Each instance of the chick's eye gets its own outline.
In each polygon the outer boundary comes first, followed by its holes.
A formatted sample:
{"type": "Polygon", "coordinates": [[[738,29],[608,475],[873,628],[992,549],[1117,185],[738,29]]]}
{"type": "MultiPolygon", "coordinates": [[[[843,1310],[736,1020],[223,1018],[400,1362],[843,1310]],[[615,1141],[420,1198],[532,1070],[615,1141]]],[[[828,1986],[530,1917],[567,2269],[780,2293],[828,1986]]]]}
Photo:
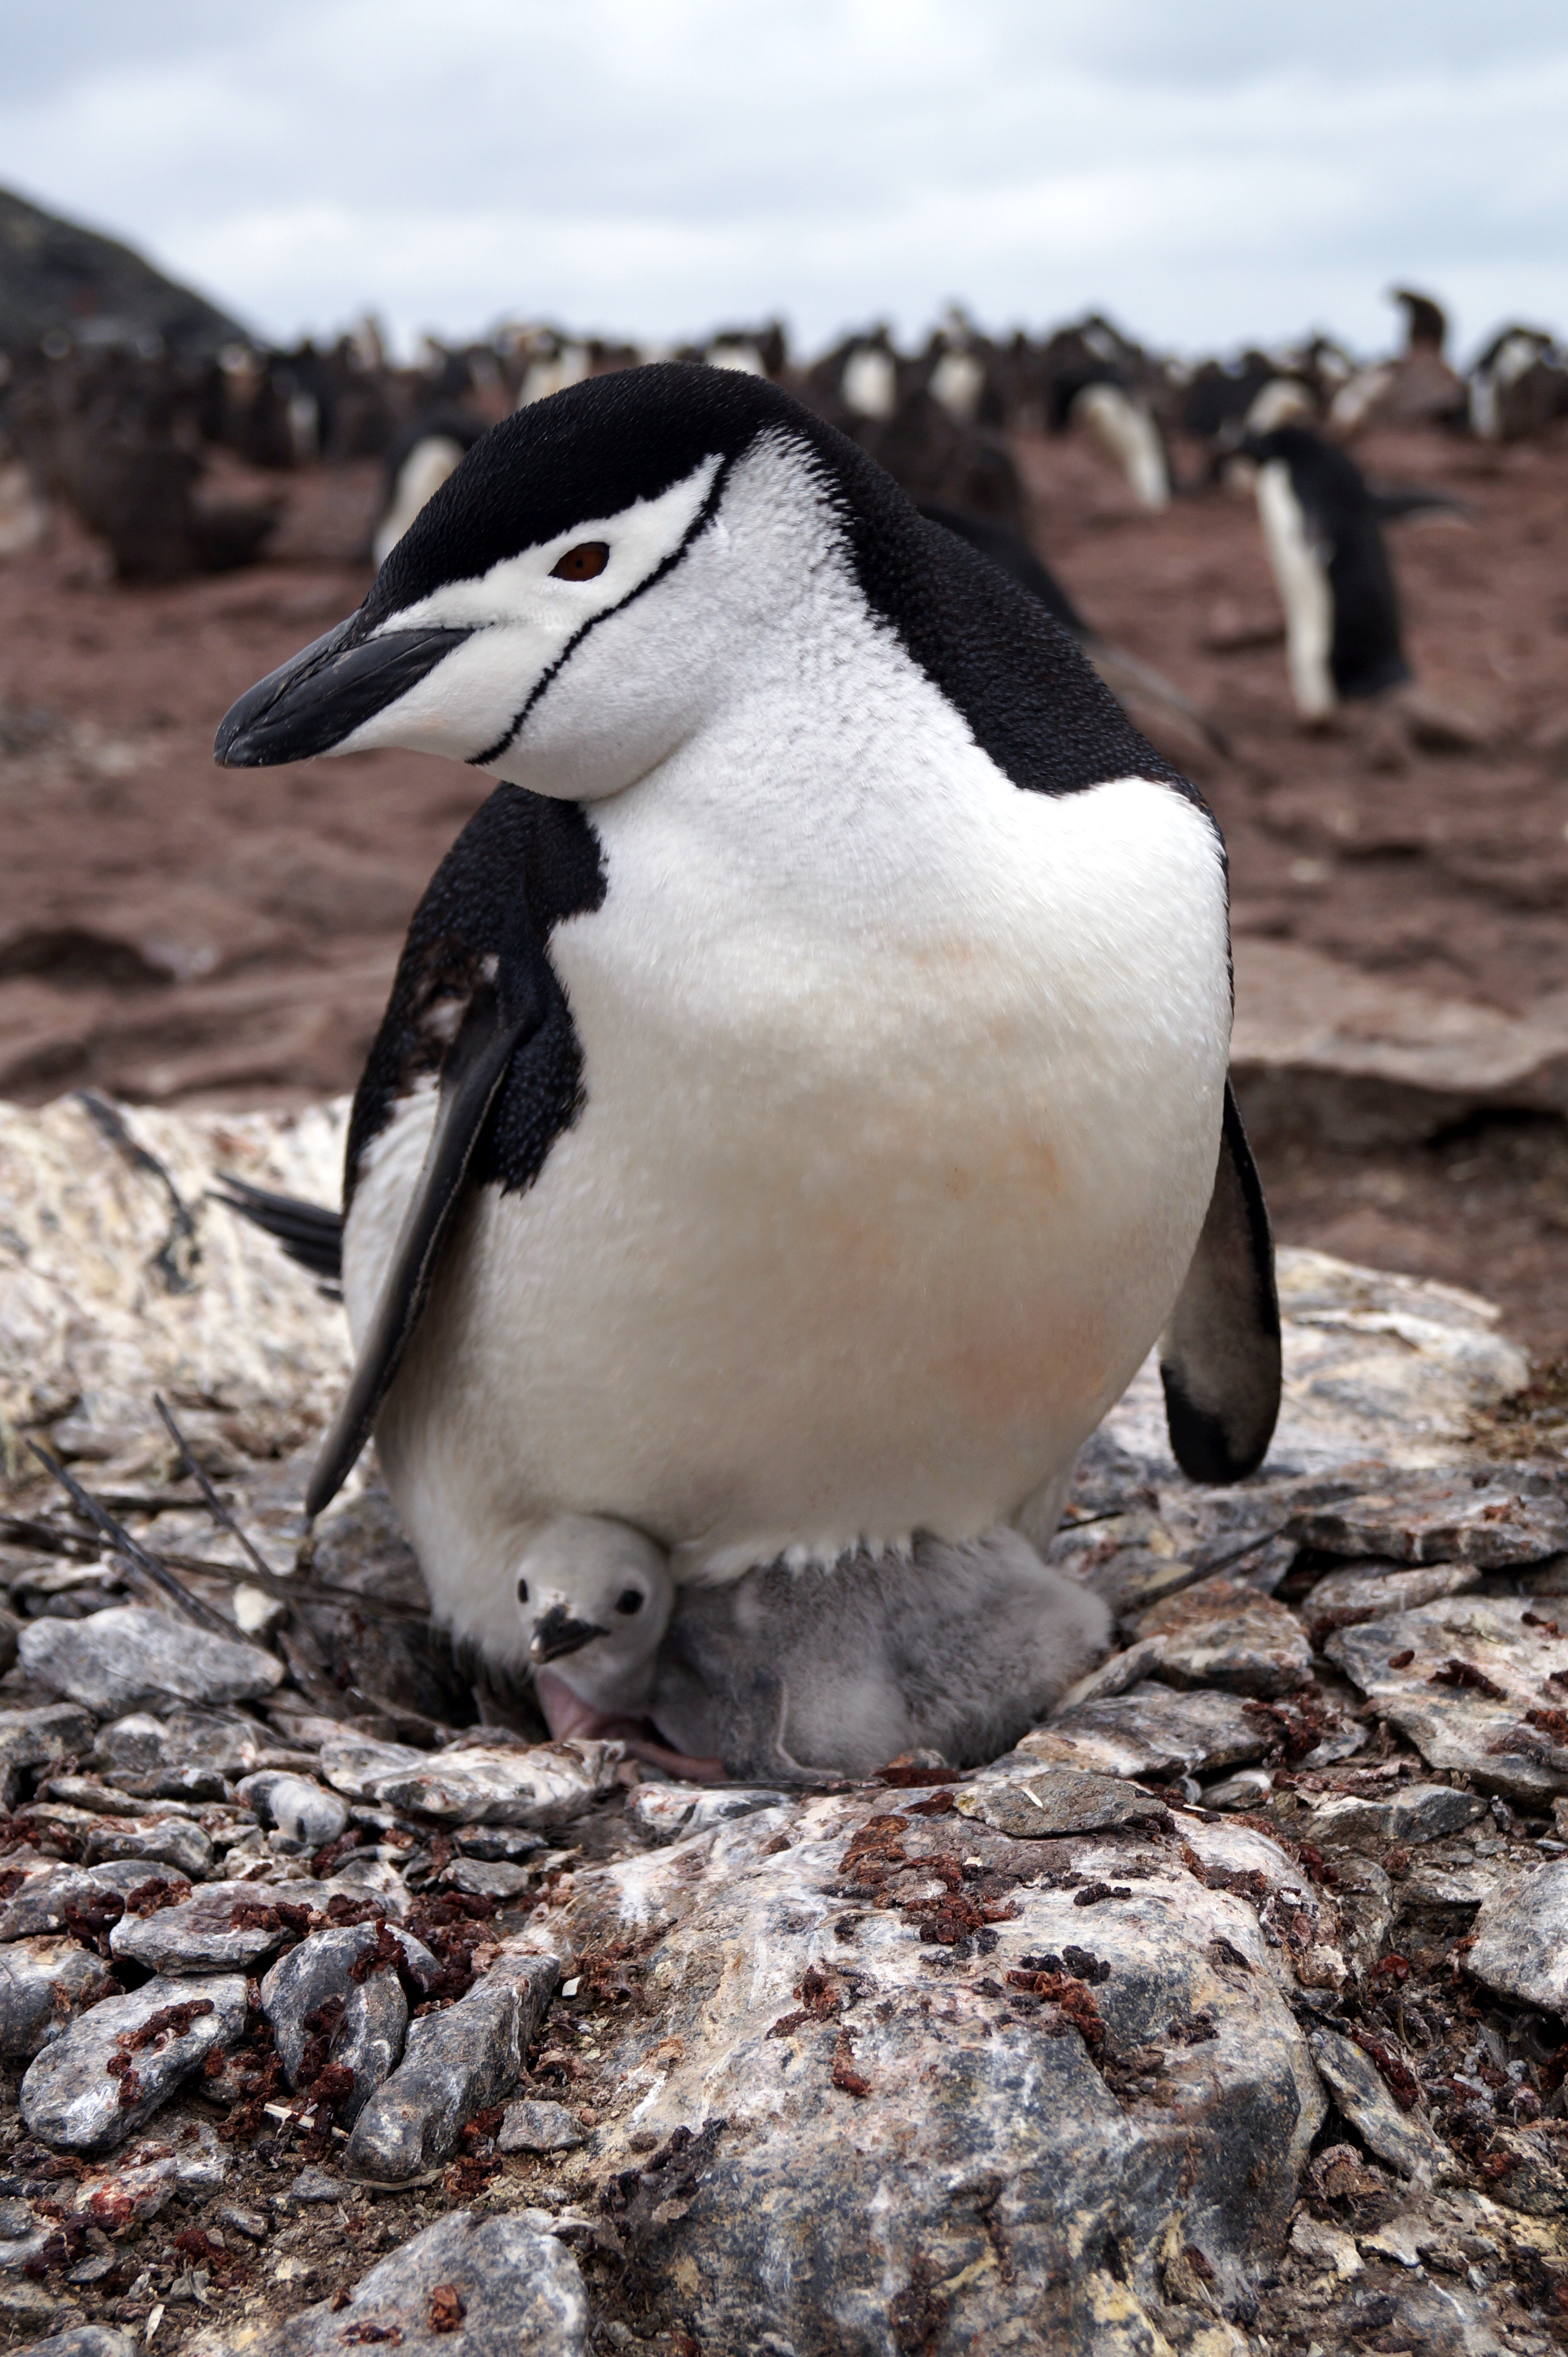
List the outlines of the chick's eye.
{"type": "Polygon", "coordinates": [[[520,1603],[528,1603],[530,1592],[526,1578],[521,1577],[518,1581],[517,1589],[518,1599],[520,1603]]]}
{"type": "Polygon", "coordinates": [[[628,1616],[635,1614],[641,1609],[644,1599],[640,1591],[628,1587],[617,1598],[616,1609],[618,1613],[628,1616]]]}
{"type": "Polygon", "coordinates": [[[579,544],[568,550],[552,568],[553,577],[575,582],[586,581],[602,574],[607,565],[610,554],[608,544],[601,542],[590,542],[579,544]]]}

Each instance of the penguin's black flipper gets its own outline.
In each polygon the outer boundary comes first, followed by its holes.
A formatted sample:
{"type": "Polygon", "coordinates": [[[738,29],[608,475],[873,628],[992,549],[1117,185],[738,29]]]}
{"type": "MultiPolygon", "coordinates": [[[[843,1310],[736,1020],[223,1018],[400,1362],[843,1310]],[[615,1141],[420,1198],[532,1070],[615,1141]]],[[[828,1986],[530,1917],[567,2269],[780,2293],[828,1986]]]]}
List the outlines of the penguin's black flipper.
{"type": "Polygon", "coordinates": [[[1278,1415],[1282,1379],[1281,1332],[1271,1230],[1264,1198],[1231,1086],[1226,1082],[1220,1149],[1213,1193],[1191,1265],[1159,1348],[1171,1445],[1178,1465],[1190,1478],[1208,1483],[1232,1483],[1254,1470],[1265,1456],[1278,1415]]]}
{"type": "Polygon", "coordinates": [[[259,1189],[228,1173],[220,1173],[220,1188],[211,1196],[275,1239],[289,1257],[328,1287],[341,1285],[342,1212],[284,1194],[259,1189]]]}
{"type": "Polygon", "coordinates": [[[383,1285],[376,1313],[356,1363],[349,1388],[323,1445],[305,1501],[307,1517],[317,1516],[337,1493],[367,1442],[424,1307],[439,1253],[457,1208],[471,1159],[519,1043],[538,1024],[540,1008],[532,993],[508,1005],[489,982],[477,986],[441,1071],[436,1114],[425,1157],[383,1285]]]}

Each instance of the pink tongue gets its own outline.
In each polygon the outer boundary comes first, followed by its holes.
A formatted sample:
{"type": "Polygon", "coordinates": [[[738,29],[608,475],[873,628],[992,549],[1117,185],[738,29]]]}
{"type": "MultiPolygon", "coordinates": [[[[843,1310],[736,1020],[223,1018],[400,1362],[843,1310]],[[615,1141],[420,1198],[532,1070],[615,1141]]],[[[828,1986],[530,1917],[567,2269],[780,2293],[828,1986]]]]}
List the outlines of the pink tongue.
{"type": "Polygon", "coordinates": [[[718,1758],[693,1758],[669,1749],[657,1739],[657,1731],[648,1719],[597,1712],[547,1667],[535,1672],[536,1693],[553,1739],[576,1738],[621,1740],[630,1754],[686,1781],[714,1782],[725,1781],[723,1764],[718,1758]]]}

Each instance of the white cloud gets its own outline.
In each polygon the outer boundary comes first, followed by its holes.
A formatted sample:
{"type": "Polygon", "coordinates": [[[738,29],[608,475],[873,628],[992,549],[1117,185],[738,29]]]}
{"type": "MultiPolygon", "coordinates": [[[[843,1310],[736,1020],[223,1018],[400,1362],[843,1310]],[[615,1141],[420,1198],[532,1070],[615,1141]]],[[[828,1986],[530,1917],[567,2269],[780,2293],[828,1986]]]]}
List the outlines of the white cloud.
{"type": "Polygon", "coordinates": [[[1517,313],[1568,325],[1559,223],[1568,216],[1568,22],[1552,0],[1498,0],[1484,13],[1453,0],[1317,0],[1310,27],[1249,0],[1174,11],[1165,0],[814,0],[744,8],[719,0],[274,0],[219,12],[174,0],[59,0],[48,11],[5,0],[7,70],[0,94],[0,151],[16,186],[128,237],[276,337],[333,327],[371,305],[406,336],[427,325],[461,335],[509,312],[660,338],[780,309],[808,343],[878,315],[915,333],[953,296],[991,323],[1046,323],[1092,303],[1153,340],[1194,350],[1324,324],[1365,345],[1387,340],[1386,286],[1413,278],[1447,298],[1466,342],[1517,313]]]}

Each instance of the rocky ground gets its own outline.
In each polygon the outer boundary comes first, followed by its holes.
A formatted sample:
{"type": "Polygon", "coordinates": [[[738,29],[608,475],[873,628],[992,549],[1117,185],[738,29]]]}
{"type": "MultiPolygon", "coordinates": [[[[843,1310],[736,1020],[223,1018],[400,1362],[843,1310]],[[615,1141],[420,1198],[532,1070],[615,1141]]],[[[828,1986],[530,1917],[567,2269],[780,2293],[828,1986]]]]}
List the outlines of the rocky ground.
{"type": "MultiPolygon", "coordinates": [[[[1288,699],[1278,610],[1251,499],[1194,488],[1161,516],[1144,513],[1079,436],[1021,443],[1038,541],[1097,630],[1171,679],[1219,729],[1229,751],[1144,704],[1137,712],[1211,795],[1230,842],[1239,940],[1239,1076],[1283,1237],[1377,1265],[1477,1286],[1502,1306],[1509,1329],[1547,1362],[1568,1351],[1568,706],[1561,551],[1568,521],[1568,428],[1553,438],[1494,450],[1436,432],[1372,433],[1356,453],[1375,481],[1436,488],[1465,501],[1467,522],[1391,531],[1418,690],[1396,707],[1353,710],[1326,736],[1301,732],[1288,699]]],[[[264,564],[245,574],[161,588],[115,587],[100,552],[62,518],[44,551],[0,569],[0,785],[7,827],[0,895],[0,1093],[33,1104],[83,1083],[151,1104],[296,1103],[353,1084],[413,900],[485,786],[452,765],[400,754],[225,776],[209,765],[215,722],[236,694],[357,604],[371,578],[362,558],[380,480],[371,462],[260,478],[220,458],[215,494],[284,493],[288,513],[264,564]]],[[[1196,484],[1202,454],[1180,449],[1177,472],[1196,484]]]]}
{"type": "Polygon", "coordinates": [[[134,1110],[114,1122],[69,1099],[37,1115],[0,1107],[0,1400],[5,1415],[0,1693],[0,2331],[70,2357],[435,2348],[452,2352],[897,2352],[995,2350],[1245,2357],[1314,2352],[1544,2352],[1568,2344],[1568,1506],[1555,1404],[1520,1395],[1527,1364],[1474,1296],[1297,1251],[1283,1261],[1288,1397],[1265,1472],[1230,1493],[1176,1474],[1147,1372],[1085,1451],[1056,1556],[1113,1603],[1118,1649],[1010,1756],[974,1774],[921,1756],[867,1783],[800,1793],[665,1782],[607,1744],[550,1745],[521,1706],[479,1719],[472,1685],[424,1623],[418,1578],[371,1469],[301,1550],[299,1501],[312,1443],[347,1363],[340,1311],[209,1196],[216,1171],[316,1193],[341,1147],[341,1106],[284,1119],[134,1110]],[[27,1451],[38,1438],[82,1490],[73,1502],[27,1451]],[[167,1400],[208,1494],[155,1410],[167,1400]]]}

